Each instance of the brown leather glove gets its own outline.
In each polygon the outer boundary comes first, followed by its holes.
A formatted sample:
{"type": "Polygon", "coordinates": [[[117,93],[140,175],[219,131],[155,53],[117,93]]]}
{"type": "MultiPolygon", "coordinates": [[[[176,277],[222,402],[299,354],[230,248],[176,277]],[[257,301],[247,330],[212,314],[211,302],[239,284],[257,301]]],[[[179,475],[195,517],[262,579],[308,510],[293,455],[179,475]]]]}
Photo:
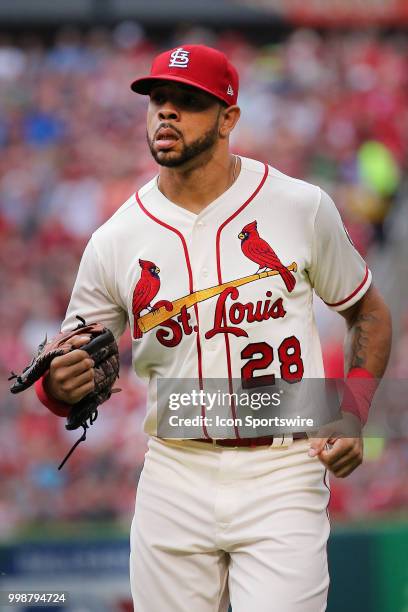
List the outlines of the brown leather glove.
{"type": "Polygon", "coordinates": [[[86,430],[96,419],[98,415],[98,406],[110,398],[112,393],[121,390],[112,388],[119,375],[119,356],[118,347],[112,332],[101,324],[95,323],[87,325],[84,319],[77,317],[81,322],[73,331],[61,333],[48,342],[46,338],[39,346],[37,354],[19,376],[13,372],[8,380],[16,379],[10,390],[14,394],[24,391],[48,371],[52,360],[56,357],[63,355],[75,349],[69,341],[76,335],[90,335],[90,342],[81,346],[81,350],[85,350],[94,361],[94,390],[89,393],[78,402],[72,405],[67,418],[66,429],[73,430],[81,426],[85,429],[80,441],[86,439],[86,430]]]}

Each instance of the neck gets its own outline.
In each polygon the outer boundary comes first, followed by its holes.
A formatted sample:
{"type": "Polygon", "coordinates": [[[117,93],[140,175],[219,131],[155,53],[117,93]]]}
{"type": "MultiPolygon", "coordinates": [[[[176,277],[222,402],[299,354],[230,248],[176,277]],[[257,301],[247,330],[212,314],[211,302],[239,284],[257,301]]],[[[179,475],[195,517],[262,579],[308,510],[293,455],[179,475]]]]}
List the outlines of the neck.
{"type": "Polygon", "coordinates": [[[219,155],[211,153],[206,159],[194,160],[192,165],[188,167],[173,168],[161,167],[159,175],[158,186],[165,197],[176,204],[198,215],[202,210],[226,191],[234,182],[240,172],[240,159],[229,153],[219,155]]]}

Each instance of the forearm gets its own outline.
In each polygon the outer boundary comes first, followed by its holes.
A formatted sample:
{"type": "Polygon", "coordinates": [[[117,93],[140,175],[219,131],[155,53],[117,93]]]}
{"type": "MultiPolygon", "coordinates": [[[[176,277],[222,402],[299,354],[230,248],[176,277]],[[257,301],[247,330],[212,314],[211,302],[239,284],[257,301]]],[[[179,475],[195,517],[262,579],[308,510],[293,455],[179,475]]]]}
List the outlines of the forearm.
{"type": "Polygon", "coordinates": [[[318,455],[321,462],[338,477],[345,477],[354,471],[363,460],[363,442],[361,429],[367,421],[370,405],[377,386],[377,380],[383,376],[388,362],[391,345],[391,318],[388,308],[375,288],[371,287],[359,302],[345,311],[341,312],[347,323],[347,331],[345,349],[345,371],[347,379],[345,385],[341,408],[342,412],[342,420],[323,426],[317,438],[313,440],[309,454],[313,457],[318,455]],[[355,372],[355,378],[352,371],[357,368],[364,370],[355,372]],[[332,446],[326,449],[328,441],[332,446]]]}
{"type": "Polygon", "coordinates": [[[346,320],[348,328],[345,341],[345,375],[353,368],[364,368],[376,378],[381,378],[385,371],[390,355],[392,329],[389,309],[376,289],[372,287],[356,305],[344,313],[342,313],[346,320]]]}

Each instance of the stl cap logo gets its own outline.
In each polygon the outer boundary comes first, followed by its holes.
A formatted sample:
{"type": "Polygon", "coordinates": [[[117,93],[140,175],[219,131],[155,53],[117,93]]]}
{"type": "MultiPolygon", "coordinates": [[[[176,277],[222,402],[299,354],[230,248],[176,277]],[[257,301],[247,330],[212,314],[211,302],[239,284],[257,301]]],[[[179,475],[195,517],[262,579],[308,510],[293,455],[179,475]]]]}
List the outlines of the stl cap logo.
{"type": "Polygon", "coordinates": [[[229,83],[228,87],[227,92],[228,95],[232,96],[234,95],[234,91],[231,85],[229,83]]]}
{"type": "Polygon", "coordinates": [[[190,60],[189,56],[190,52],[185,50],[181,47],[174,50],[171,54],[171,60],[169,64],[169,67],[187,68],[190,60]]]}

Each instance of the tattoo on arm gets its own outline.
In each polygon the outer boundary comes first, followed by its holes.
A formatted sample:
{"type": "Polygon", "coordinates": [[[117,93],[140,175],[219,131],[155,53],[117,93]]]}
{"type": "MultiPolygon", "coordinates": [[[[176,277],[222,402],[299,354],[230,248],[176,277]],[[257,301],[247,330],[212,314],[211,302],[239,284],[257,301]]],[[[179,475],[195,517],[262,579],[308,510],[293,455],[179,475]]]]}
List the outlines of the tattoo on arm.
{"type": "Polygon", "coordinates": [[[354,368],[365,368],[367,365],[367,359],[370,348],[370,342],[371,336],[370,332],[371,324],[377,321],[376,317],[372,314],[360,314],[357,318],[350,333],[352,333],[349,369],[354,368]]]}
{"type": "Polygon", "coordinates": [[[345,368],[346,372],[353,368],[364,368],[371,372],[376,378],[382,378],[389,358],[391,339],[391,327],[388,317],[384,318],[384,314],[376,310],[369,312],[361,312],[357,314],[353,322],[349,327],[348,333],[346,337],[345,356],[345,368]]]}
{"type": "Polygon", "coordinates": [[[392,324],[389,310],[385,303],[376,289],[372,286],[361,300],[345,311],[341,313],[345,319],[348,329],[345,340],[345,373],[354,368],[365,368],[377,378],[381,378],[385,371],[389,358],[391,346],[392,324]]]}

